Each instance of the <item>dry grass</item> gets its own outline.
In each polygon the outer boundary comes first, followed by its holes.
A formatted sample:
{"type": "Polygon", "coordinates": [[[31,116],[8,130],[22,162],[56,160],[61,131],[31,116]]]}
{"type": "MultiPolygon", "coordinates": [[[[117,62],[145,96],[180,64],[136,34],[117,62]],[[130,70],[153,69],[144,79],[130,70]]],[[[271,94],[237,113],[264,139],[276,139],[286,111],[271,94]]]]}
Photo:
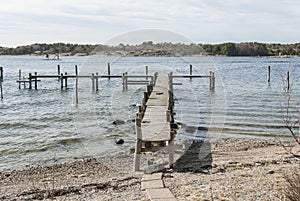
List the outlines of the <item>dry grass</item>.
{"type": "Polygon", "coordinates": [[[294,201],[299,201],[300,199],[300,174],[299,170],[295,170],[293,173],[293,174],[288,175],[285,177],[287,184],[287,186],[284,192],[285,195],[287,200],[294,201]]]}

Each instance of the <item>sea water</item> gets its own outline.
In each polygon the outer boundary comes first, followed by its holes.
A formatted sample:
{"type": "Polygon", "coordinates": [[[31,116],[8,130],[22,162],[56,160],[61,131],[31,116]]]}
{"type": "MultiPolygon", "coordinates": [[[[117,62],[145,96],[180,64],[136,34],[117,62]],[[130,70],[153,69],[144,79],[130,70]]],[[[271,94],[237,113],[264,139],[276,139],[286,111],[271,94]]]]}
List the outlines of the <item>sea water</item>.
{"type": "Polygon", "coordinates": [[[289,58],[226,57],[108,57],[100,56],[78,57],[61,57],[61,60],[47,60],[39,56],[0,56],[0,64],[4,70],[3,92],[4,98],[0,104],[0,170],[23,168],[27,166],[48,165],[56,162],[71,161],[77,158],[95,157],[116,152],[129,150],[135,144],[134,121],[137,106],[141,101],[146,86],[129,86],[127,91],[123,91],[122,78],[99,78],[99,91],[92,91],[92,82],[90,78],[80,78],[78,84],[78,105],[75,100],[75,79],[68,79],[68,88],[61,90],[59,80],[55,78],[41,78],[37,90],[22,86],[18,89],[19,69],[24,77],[28,77],[28,73],[49,74],[57,74],[57,65],[60,65],[61,73],[75,74],[75,64],[80,75],[91,75],[92,73],[107,74],[107,64],[110,63],[112,75],[121,75],[126,72],[130,74],[145,74],[145,65],[149,70],[149,75],[170,73],[177,74],[190,74],[190,63],[193,67],[193,74],[199,74],[208,75],[210,71],[214,71],[216,78],[215,91],[209,91],[209,78],[174,78],[174,86],[175,108],[175,120],[180,126],[176,136],[177,141],[201,139],[213,140],[223,138],[286,139],[291,135],[286,127],[286,119],[287,107],[291,119],[297,128],[297,120],[299,116],[299,105],[300,61],[299,57],[289,58]],[[290,71],[290,91],[287,91],[286,72],[290,71]],[[271,82],[267,82],[267,66],[271,66],[271,82]],[[122,145],[116,145],[115,140],[121,138],[126,142],[122,145]],[[118,125],[112,124],[116,120],[123,120],[123,124],[118,125]]]}

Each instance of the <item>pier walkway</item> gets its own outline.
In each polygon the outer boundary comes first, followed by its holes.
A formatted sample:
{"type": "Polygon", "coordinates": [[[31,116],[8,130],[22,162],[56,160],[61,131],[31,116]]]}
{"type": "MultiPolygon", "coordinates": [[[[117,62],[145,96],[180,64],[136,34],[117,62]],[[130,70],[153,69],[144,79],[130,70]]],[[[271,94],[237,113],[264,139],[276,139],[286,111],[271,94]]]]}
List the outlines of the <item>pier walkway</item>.
{"type": "MultiPolygon", "coordinates": [[[[135,152],[134,171],[140,171],[140,156],[142,152],[153,152],[157,151],[161,148],[172,144],[174,138],[175,132],[171,129],[171,125],[173,122],[173,109],[172,80],[172,74],[168,75],[159,75],[154,79],[154,83],[147,86],[147,92],[144,92],[144,97],[142,103],[139,107],[139,110],[136,117],[136,143],[135,152]]],[[[173,163],[173,154],[170,148],[169,153],[169,165],[171,166],[173,163]]]]}

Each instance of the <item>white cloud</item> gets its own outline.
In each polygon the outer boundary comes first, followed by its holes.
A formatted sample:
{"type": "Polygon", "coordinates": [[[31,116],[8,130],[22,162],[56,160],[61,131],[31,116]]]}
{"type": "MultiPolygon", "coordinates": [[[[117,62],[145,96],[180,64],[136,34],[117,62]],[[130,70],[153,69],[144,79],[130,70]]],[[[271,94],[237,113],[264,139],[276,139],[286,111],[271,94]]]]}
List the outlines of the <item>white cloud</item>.
{"type": "Polygon", "coordinates": [[[42,0],[13,0],[7,1],[1,0],[0,14],[0,46],[15,46],[21,44],[26,44],[38,41],[43,42],[52,41],[72,42],[85,43],[103,43],[113,36],[126,32],[141,29],[164,29],[186,35],[197,42],[209,42],[213,43],[229,41],[251,41],[256,40],[270,42],[297,42],[300,31],[296,25],[300,23],[300,14],[298,11],[300,7],[300,2],[292,0],[267,0],[263,1],[257,0],[245,0],[241,1],[229,0],[211,0],[207,1],[191,0],[182,1],[176,0],[154,0],[150,1],[142,0],[126,0],[122,1],[112,0],[108,1],[100,0],[54,0],[50,1],[42,0]]]}

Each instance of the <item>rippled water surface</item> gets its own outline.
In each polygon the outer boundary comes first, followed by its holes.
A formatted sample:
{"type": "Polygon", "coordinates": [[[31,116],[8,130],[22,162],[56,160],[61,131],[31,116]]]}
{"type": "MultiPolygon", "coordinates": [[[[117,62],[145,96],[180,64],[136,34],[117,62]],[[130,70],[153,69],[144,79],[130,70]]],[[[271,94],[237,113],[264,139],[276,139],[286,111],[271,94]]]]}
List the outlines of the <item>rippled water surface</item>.
{"type": "Polygon", "coordinates": [[[0,56],[0,64],[4,69],[4,78],[3,85],[4,99],[0,104],[0,170],[12,168],[21,168],[27,165],[43,165],[50,164],[54,161],[67,161],[83,157],[96,156],[128,149],[134,146],[134,119],[137,105],[141,100],[145,86],[129,86],[128,91],[122,91],[122,80],[118,78],[109,80],[105,78],[99,80],[99,92],[93,92],[91,78],[79,79],[79,104],[75,105],[74,79],[68,79],[68,89],[60,90],[60,81],[56,79],[42,79],[38,84],[38,90],[30,90],[22,85],[19,91],[17,82],[19,69],[22,69],[22,77],[28,77],[28,73],[49,74],[57,74],[57,65],[61,66],[61,73],[74,74],[74,66],[78,64],[79,74],[86,75],[93,73],[106,74],[108,61],[111,65],[111,74],[120,75],[125,72],[132,74],[145,74],[145,66],[149,66],[149,74],[156,72],[163,74],[173,71],[174,74],[189,74],[189,64],[193,64],[193,74],[208,74],[210,70],[215,72],[216,78],[216,88],[214,92],[209,91],[209,82],[207,78],[195,79],[178,78],[173,82],[182,84],[174,86],[176,121],[182,124],[177,136],[178,139],[234,137],[247,138],[264,138],[285,137],[289,134],[285,126],[284,115],[287,103],[284,93],[286,72],[290,71],[291,78],[292,98],[290,104],[290,116],[296,119],[299,115],[299,93],[300,73],[299,58],[263,58],[241,57],[191,57],[187,58],[167,57],[64,57],[60,60],[45,60],[41,57],[33,56],[0,56]],[[271,83],[267,82],[267,65],[271,65],[271,83]],[[116,138],[121,138],[125,140],[124,144],[120,146],[114,144],[116,138]],[[111,124],[116,120],[124,120],[125,124],[119,125],[111,124]]]}

